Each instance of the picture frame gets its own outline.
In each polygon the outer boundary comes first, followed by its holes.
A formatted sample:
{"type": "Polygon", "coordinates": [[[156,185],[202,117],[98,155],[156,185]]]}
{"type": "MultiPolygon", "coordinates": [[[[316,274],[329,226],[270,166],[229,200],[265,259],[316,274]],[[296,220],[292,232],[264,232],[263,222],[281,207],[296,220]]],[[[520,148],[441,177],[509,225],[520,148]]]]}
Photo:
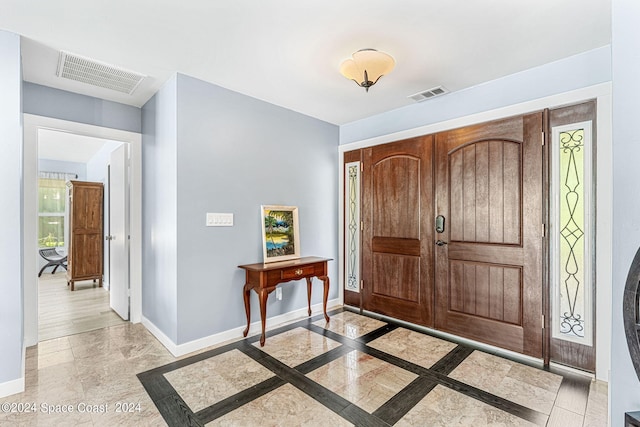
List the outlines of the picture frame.
{"type": "Polygon", "coordinates": [[[297,206],[265,205],[261,205],[261,212],[262,234],[263,263],[268,263],[301,258],[300,257],[298,210],[297,206]]]}

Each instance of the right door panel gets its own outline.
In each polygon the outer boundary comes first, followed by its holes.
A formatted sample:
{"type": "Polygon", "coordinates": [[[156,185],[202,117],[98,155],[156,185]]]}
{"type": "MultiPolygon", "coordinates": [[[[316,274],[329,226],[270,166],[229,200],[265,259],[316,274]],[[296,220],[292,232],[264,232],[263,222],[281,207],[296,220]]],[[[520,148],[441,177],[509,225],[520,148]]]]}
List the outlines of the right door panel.
{"type": "Polygon", "coordinates": [[[435,170],[435,215],[442,215],[445,219],[444,231],[435,235],[435,328],[536,357],[542,357],[542,121],[542,113],[537,113],[436,134],[435,170]]]}

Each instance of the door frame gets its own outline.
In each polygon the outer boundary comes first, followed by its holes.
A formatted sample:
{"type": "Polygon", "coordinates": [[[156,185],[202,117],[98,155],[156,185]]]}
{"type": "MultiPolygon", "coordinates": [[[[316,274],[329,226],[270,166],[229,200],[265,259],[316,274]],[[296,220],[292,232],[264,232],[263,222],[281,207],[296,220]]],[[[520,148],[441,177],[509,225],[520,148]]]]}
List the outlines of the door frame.
{"type": "Polygon", "coordinates": [[[141,216],[141,154],[142,135],[137,133],[24,113],[23,118],[23,207],[23,307],[24,343],[25,347],[36,345],[38,341],[38,307],[37,254],[37,219],[38,129],[47,129],[128,143],[130,147],[130,292],[131,323],[140,323],[142,315],[142,264],[141,241],[142,231],[141,216]]]}
{"type": "MultiPolygon", "coordinates": [[[[612,136],[612,103],[611,98],[612,90],[611,83],[607,82],[575,90],[457,118],[341,145],[338,148],[338,203],[339,209],[338,234],[339,242],[344,242],[344,152],[419,136],[431,134],[541,110],[575,104],[593,99],[597,99],[597,139],[599,143],[597,155],[597,210],[596,238],[598,242],[596,272],[596,278],[598,298],[596,302],[596,379],[608,381],[611,356],[610,352],[611,332],[611,298],[612,262],[611,257],[612,233],[611,229],[612,215],[612,150],[611,146],[612,136]]],[[[341,305],[344,300],[344,263],[338,263],[339,299],[341,305]]],[[[344,248],[342,244],[337,246],[339,259],[344,259],[344,248]]],[[[487,344],[487,348],[497,349],[487,344]]],[[[549,284],[543,282],[543,287],[549,284]]]]}

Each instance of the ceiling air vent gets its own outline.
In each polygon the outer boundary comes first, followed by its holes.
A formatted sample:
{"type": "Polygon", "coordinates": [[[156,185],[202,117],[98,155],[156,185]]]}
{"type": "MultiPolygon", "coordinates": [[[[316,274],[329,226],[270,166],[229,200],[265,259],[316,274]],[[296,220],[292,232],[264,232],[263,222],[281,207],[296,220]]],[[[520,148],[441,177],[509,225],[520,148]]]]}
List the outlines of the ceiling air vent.
{"type": "Polygon", "coordinates": [[[418,102],[423,101],[429,99],[445,94],[449,92],[447,89],[442,86],[437,86],[439,87],[432,88],[428,90],[420,92],[408,97],[418,102]]]}
{"type": "Polygon", "coordinates": [[[87,58],[61,51],[57,71],[57,76],[129,94],[133,93],[141,82],[146,76],[87,58]]]}

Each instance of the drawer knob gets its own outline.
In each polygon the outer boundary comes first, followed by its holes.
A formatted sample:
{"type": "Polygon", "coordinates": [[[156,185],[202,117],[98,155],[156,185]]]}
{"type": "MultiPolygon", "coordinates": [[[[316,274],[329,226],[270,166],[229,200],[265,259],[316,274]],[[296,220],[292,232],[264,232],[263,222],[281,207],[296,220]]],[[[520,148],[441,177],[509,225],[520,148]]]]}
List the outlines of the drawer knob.
{"type": "Polygon", "coordinates": [[[301,269],[296,269],[295,272],[296,275],[301,275],[303,274],[303,270],[301,269]]]}

